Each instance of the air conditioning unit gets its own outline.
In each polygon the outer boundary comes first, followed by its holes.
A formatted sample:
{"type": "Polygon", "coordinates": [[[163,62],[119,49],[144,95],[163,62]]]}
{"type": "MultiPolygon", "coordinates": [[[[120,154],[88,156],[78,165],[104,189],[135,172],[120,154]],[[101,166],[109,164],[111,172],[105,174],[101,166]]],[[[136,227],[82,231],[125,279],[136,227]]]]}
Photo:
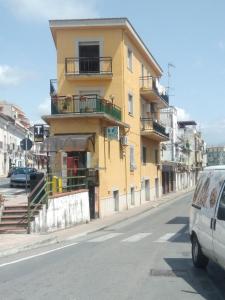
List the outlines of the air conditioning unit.
{"type": "Polygon", "coordinates": [[[120,140],[121,140],[121,145],[124,146],[128,146],[128,137],[126,136],[122,136],[120,140]]]}

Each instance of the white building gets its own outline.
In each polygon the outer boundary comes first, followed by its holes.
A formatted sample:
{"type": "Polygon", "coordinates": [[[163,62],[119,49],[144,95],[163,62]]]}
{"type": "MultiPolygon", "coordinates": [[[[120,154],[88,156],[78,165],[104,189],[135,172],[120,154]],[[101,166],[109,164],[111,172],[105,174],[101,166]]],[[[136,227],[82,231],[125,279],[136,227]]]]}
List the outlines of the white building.
{"type": "Polygon", "coordinates": [[[0,176],[6,176],[11,166],[25,166],[25,155],[24,151],[20,147],[20,143],[22,139],[26,136],[26,130],[23,128],[16,125],[14,120],[10,117],[0,113],[0,176]]]}
{"type": "Polygon", "coordinates": [[[197,129],[197,125],[195,121],[182,121],[178,122],[177,117],[177,111],[175,107],[170,107],[163,110],[162,109],[160,118],[166,127],[170,137],[170,140],[161,144],[161,153],[162,175],[162,189],[164,194],[168,193],[172,191],[177,191],[192,187],[195,185],[199,171],[206,166],[206,145],[200,133],[197,129]]]}

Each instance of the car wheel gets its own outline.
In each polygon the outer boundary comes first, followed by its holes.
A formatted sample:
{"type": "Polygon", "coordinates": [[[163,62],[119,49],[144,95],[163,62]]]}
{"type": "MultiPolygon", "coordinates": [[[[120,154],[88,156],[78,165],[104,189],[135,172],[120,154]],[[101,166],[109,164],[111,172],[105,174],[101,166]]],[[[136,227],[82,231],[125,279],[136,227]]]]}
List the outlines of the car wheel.
{"type": "Polygon", "coordinates": [[[200,268],[206,268],[208,264],[209,260],[202,252],[200,245],[196,236],[195,234],[192,239],[192,260],[195,267],[200,268]]]}
{"type": "Polygon", "coordinates": [[[13,184],[10,184],[10,187],[13,188],[13,184]]]}

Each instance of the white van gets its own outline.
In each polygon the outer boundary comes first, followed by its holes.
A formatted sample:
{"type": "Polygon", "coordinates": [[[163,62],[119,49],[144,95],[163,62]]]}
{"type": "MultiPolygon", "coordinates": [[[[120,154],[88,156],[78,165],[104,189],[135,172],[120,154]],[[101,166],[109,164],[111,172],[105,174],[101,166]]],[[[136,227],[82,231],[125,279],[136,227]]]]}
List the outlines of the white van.
{"type": "Polygon", "coordinates": [[[206,167],[201,173],[195,190],[190,215],[190,234],[192,245],[192,259],[195,266],[199,268],[204,268],[207,266],[209,259],[210,259],[219,264],[223,268],[225,269],[225,165],[223,166],[206,167]]]}

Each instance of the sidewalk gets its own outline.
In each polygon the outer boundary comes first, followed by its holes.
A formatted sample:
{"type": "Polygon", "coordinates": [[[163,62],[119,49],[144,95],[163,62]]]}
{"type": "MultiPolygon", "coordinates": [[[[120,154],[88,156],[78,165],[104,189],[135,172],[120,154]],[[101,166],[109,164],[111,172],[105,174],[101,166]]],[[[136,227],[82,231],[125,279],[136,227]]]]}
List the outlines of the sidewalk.
{"type": "Polygon", "coordinates": [[[155,201],[146,202],[146,203],[138,207],[132,208],[128,210],[120,212],[108,217],[106,217],[103,219],[97,219],[92,221],[87,224],[83,224],[75,226],[70,228],[52,232],[43,234],[0,234],[0,257],[2,257],[18,253],[24,251],[37,248],[39,247],[61,242],[71,240],[77,237],[86,235],[89,233],[97,231],[105,228],[117,223],[141,214],[150,210],[154,208],[162,205],[174,200],[179,200],[183,196],[192,192],[194,189],[190,189],[181,192],[173,193],[166,195],[155,201]]]}

